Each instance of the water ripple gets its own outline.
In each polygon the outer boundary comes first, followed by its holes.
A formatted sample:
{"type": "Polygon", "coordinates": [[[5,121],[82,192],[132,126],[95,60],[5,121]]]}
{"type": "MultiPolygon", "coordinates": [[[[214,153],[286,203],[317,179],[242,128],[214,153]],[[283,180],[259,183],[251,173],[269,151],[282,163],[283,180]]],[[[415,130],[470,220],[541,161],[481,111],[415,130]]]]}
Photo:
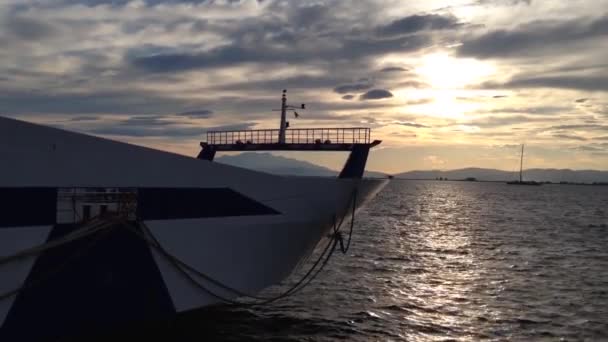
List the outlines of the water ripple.
{"type": "Polygon", "coordinates": [[[269,307],[246,309],[219,307],[191,312],[156,330],[156,336],[169,336],[174,339],[187,335],[190,340],[235,340],[258,339],[282,341],[358,341],[381,340],[388,341],[553,340],[608,340],[608,189],[604,187],[547,185],[540,187],[516,187],[495,183],[395,181],[358,217],[353,246],[348,256],[337,255],[319,279],[296,296],[269,307]]]}

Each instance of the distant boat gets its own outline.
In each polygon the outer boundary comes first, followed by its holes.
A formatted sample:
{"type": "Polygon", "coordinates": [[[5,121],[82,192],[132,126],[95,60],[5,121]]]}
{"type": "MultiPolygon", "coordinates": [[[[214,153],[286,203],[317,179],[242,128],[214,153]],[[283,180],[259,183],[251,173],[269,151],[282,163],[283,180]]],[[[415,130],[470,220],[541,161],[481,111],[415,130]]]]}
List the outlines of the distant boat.
{"type": "Polygon", "coordinates": [[[524,150],[524,146],[522,143],[521,150],[520,163],[519,180],[511,181],[507,182],[507,184],[512,185],[533,185],[537,186],[542,184],[541,183],[534,181],[523,181],[523,162],[524,150]]]}

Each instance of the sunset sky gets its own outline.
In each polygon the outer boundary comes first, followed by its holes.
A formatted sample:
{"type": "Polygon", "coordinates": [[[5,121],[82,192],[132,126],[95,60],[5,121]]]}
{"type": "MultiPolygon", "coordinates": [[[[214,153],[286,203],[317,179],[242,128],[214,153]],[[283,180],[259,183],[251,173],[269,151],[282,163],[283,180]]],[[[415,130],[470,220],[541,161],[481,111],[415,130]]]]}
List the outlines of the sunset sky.
{"type": "MultiPolygon", "coordinates": [[[[389,172],[417,169],[451,169],[472,166],[512,170],[518,167],[519,143],[527,144],[526,167],[540,167],[608,170],[608,0],[454,0],[284,1],[75,0],[0,0],[0,115],[27,120],[194,156],[207,129],[279,128],[279,113],[270,111],[280,105],[280,91],[287,88],[291,104],[307,103],[300,119],[290,118],[291,127],[369,126],[382,144],[370,156],[368,169],[389,172]]],[[[338,169],[346,154],[299,154],[294,156],[338,169]]]]}

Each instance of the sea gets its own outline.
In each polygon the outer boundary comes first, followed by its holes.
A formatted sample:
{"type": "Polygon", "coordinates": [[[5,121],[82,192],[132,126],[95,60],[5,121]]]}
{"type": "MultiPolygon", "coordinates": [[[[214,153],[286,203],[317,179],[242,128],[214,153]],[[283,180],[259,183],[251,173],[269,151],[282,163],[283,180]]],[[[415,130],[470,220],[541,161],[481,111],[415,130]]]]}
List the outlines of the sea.
{"type": "MultiPolygon", "coordinates": [[[[321,274],[306,288],[292,297],[267,306],[255,307],[222,306],[191,312],[156,326],[153,331],[154,336],[169,341],[238,341],[249,340],[284,341],[608,341],[608,187],[575,185],[516,186],[499,183],[442,181],[411,181],[393,180],[356,218],[351,249],[346,254],[336,253],[321,274]]],[[[136,329],[123,336],[135,339],[151,332],[136,329]]]]}

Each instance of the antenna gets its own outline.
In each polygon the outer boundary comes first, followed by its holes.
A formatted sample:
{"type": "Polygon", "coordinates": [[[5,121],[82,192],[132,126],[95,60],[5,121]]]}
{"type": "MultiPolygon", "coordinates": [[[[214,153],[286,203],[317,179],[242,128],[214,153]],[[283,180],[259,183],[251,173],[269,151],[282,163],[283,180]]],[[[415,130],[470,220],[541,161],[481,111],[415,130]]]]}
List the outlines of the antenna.
{"type": "MultiPolygon", "coordinates": [[[[279,133],[279,144],[285,144],[286,142],[285,135],[286,137],[286,129],[290,126],[286,119],[286,115],[287,111],[293,111],[295,118],[299,118],[300,114],[294,110],[299,109],[306,109],[305,103],[297,107],[287,104],[287,91],[285,88],[282,92],[281,103],[281,119],[279,133]]],[[[272,110],[275,111],[280,111],[278,110],[272,110]]]]}

